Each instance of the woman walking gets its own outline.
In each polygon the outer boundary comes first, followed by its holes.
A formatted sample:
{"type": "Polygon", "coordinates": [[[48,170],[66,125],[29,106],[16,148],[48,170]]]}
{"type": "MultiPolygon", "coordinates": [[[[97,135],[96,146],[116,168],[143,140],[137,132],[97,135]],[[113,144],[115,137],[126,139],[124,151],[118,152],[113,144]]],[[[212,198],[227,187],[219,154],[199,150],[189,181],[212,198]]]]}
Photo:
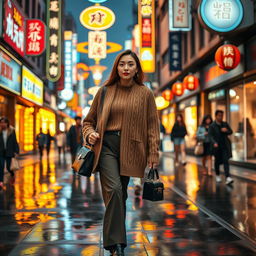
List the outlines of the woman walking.
{"type": "Polygon", "coordinates": [[[150,89],[143,85],[143,73],[140,62],[136,54],[130,50],[126,50],[118,55],[115,61],[109,78],[103,87],[98,91],[88,114],[83,121],[83,135],[86,142],[94,146],[95,156],[94,167],[93,172],[99,170],[104,203],[106,207],[103,226],[103,240],[104,248],[110,251],[112,255],[124,255],[124,249],[127,244],[125,222],[126,210],[127,188],[130,177],[135,177],[142,178],[146,167],[157,167],[159,160],[159,120],[153,94],[150,89]],[[102,91],[105,95],[102,112],[100,105],[102,91]]]}
{"type": "Polygon", "coordinates": [[[196,136],[197,136],[197,140],[203,142],[203,152],[202,163],[204,170],[203,174],[207,175],[212,176],[212,160],[213,150],[211,141],[208,133],[209,127],[212,123],[213,121],[211,115],[207,114],[209,115],[205,115],[200,126],[198,128],[196,136]],[[207,163],[207,169],[206,166],[206,161],[207,163]]]}
{"type": "Polygon", "coordinates": [[[186,164],[186,160],[185,143],[184,137],[187,135],[187,132],[183,117],[180,113],[176,117],[176,121],[172,129],[171,134],[171,140],[172,140],[174,144],[175,158],[175,165],[178,166],[179,164],[179,154],[181,151],[181,162],[184,166],[186,164]]]}
{"type": "Polygon", "coordinates": [[[0,120],[0,189],[4,188],[3,187],[4,171],[5,164],[6,162],[6,167],[12,178],[14,178],[14,172],[10,169],[11,167],[11,161],[14,156],[19,153],[19,149],[14,128],[10,126],[9,120],[5,117],[1,117],[0,120]]]}

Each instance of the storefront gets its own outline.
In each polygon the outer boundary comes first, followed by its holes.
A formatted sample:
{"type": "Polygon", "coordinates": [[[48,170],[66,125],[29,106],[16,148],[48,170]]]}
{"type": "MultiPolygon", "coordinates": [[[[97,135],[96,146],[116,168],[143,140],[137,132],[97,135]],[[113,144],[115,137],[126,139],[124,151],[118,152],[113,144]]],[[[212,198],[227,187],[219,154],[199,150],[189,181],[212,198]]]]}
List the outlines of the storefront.
{"type": "Polygon", "coordinates": [[[14,123],[15,101],[15,97],[21,93],[20,87],[21,79],[21,63],[10,53],[6,49],[0,45],[0,116],[5,116],[9,119],[12,126],[14,123]]]}
{"type": "Polygon", "coordinates": [[[178,113],[182,114],[186,127],[188,135],[185,137],[186,144],[186,148],[191,149],[195,147],[196,143],[196,137],[197,125],[198,117],[197,113],[198,109],[197,107],[198,103],[197,100],[197,96],[193,96],[185,100],[180,101],[178,105],[178,113]]]}
{"type": "Polygon", "coordinates": [[[52,136],[54,136],[56,132],[56,116],[54,112],[50,110],[44,108],[40,108],[36,114],[36,133],[37,135],[40,131],[40,128],[42,128],[43,133],[48,133],[48,130],[52,136]]]}

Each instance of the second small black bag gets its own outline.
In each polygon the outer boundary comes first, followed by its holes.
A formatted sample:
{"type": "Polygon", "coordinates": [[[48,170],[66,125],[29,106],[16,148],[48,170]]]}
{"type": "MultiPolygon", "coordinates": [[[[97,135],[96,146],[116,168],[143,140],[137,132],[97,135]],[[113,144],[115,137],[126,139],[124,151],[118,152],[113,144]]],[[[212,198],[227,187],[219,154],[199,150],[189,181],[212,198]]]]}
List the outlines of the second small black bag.
{"type": "Polygon", "coordinates": [[[143,190],[143,194],[142,198],[147,200],[154,201],[159,201],[164,199],[163,192],[164,188],[164,184],[159,180],[159,175],[157,169],[155,169],[151,168],[148,174],[148,176],[145,182],[144,183],[143,190]],[[155,178],[156,175],[156,180],[155,178]]]}

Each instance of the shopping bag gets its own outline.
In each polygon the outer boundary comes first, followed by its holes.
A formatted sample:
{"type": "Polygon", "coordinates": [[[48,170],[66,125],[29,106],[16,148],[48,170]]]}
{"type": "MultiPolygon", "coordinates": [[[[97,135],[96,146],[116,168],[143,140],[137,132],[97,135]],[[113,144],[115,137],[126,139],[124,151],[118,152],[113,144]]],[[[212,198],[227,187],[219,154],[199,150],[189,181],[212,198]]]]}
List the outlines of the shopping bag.
{"type": "Polygon", "coordinates": [[[20,168],[19,162],[14,156],[11,160],[11,164],[10,169],[13,171],[19,170],[20,168]]]}
{"type": "Polygon", "coordinates": [[[197,143],[195,147],[194,154],[198,156],[202,155],[204,151],[203,145],[203,141],[202,143],[201,141],[197,143]]]}

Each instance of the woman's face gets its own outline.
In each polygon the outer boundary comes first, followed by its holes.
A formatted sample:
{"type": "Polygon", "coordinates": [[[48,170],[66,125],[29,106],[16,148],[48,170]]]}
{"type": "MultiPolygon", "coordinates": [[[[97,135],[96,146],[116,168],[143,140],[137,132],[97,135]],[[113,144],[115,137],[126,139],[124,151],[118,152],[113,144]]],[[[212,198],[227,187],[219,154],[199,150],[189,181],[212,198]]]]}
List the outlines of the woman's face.
{"type": "Polygon", "coordinates": [[[3,119],[1,122],[0,120],[0,127],[3,129],[7,129],[8,125],[3,119]]]}
{"type": "Polygon", "coordinates": [[[211,119],[209,117],[208,119],[207,117],[206,122],[207,125],[211,123],[211,119]]]}
{"type": "Polygon", "coordinates": [[[177,119],[178,122],[181,122],[182,120],[181,116],[178,116],[177,119]]]}
{"type": "Polygon", "coordinates": [[[132,80],[135,75],[137,71],[137,67],[136,63],[134,59],[131,55],[123,55],[119,61],[117,69],[118,69],[118,74],[122,81],[123,80],[132,80]]]}

